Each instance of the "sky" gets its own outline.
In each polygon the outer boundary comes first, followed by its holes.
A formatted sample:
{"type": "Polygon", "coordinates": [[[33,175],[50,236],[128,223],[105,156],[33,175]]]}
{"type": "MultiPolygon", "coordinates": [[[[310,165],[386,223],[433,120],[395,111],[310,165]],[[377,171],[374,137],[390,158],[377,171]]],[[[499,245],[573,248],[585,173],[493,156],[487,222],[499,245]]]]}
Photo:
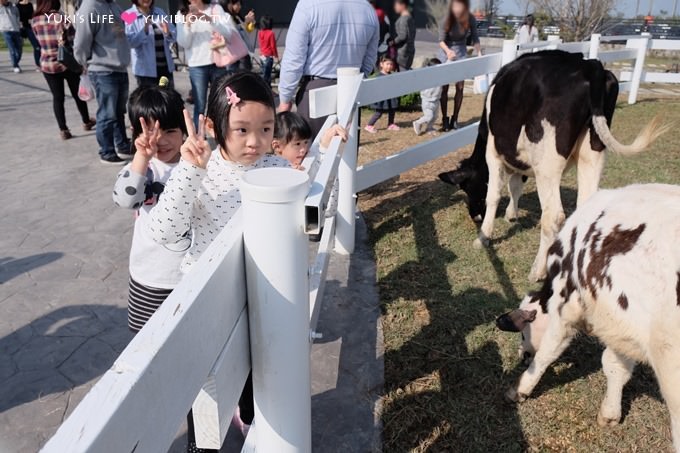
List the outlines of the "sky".
{"type": "MultiPolygon", "coordinates": [[[[671,15],[673,11],[674,0],[639,0],[639,14],[647,14],[650,8],[650,4],[652,4],[652,15],[658,15],[660,10],[666,10],[671,15]]],[[[635,13],[637,0],[616,0],[616,11],[623,12],[625,17],[632,17],[635,13]]],[[[523,14],[523,7],[518,6],[518,3],[526,4],[524,1],[510,0],[502,0],[501,7],[501,12],[507,14],[523,14]]],[[[680,0],[678,0],[678,14],[680,17],[680,0]]]]}

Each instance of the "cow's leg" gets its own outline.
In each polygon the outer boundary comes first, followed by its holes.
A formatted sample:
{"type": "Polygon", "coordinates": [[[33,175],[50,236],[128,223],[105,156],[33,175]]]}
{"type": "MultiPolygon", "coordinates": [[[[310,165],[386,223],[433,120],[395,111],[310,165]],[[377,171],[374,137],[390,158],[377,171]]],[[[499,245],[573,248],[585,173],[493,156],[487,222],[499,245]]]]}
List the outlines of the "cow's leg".
{"type": "Polygon", "coordinates": [[[549,325],[546,331],[535,356],[529,367],[522,375],[517,386],[509,389],[505,395],[508,400],[515,402],[522,402],[529,396],[548,367],[557,359],[568,346],[575,334],[575,330],[567,325],[565,321],[556,313],[550,313],[549,325]]]}
{"type": "Polygon", "coordinates": [[[486,208],[484,217],[478,238],[474,242],[474,248],[481,248],[488,245],[493,232],[494,223],[498,205],[501,197],[501,191],[507,177],[507,173],[502,162],[496,153],[493,143],[493,137],[490,133],[487,149],[486,158],[489,171],[489,177],[486,201],[486,208]]]}
{"type": "Polygon", "coordinates": [[[539,173],[536,174],[536,183],[542,212],[541,219],[541,230],[539,250],[536,256],[529,275],[529,281],[537,281],[542,279],[546,276],[547,270],[547,253],[549,248],[552,244],[565,220],[560,194],[560,180],[563,169],[556,169],[549,176],[539,173]]]}
{"type": "Polygon", "coordinates": [[[590,132],[588,131],[581,143],[579,150],[577,166],[578,191],[577,206],[580,206],[598,190],[601,177],[605,162],[605,150],[599,151],[592,149],[590,141],[590,132]]]}
{"type": "Polygon", "coordinates": [[[674,448],[677,453],[680,453],[680,386],[677,385],[680,381],[680,348],[669,346],[667,342],[662,342],[666,347],[657,349],[652,359],[652,365],[659,383],[662,395],[668,407],[670,414],[674,448]]]}
{"type": "Polygon", "coordinates": [[[508,184],[508,189],[510,197],[510,203],[509,203],[505,213],[505,219],[508,221],[515,221],[518,217],[518,207],[519,199],[522,194],[523,186],[522,175],[517,173],[513,173],[510,177],[508,184]]]}
{"type": "Polygon", "coordinates": [[[621,416],[621,401],[623,388],[630,378],[636,362],[628,358],[617,353],[610,348],[606,348],[603,353],[602,360],[603,370],[607,379],[607,384],[606,393],[596,420],[600,426],[613,426],[619,423],[621,416]]]}

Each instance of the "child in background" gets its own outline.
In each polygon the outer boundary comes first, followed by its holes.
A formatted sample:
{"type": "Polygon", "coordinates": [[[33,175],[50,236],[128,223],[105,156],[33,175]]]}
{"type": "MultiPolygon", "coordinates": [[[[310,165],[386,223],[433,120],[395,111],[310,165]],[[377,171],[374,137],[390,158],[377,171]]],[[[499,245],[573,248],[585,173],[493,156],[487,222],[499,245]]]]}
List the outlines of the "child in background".
{"type": "Polygon", "coordinates": [[[115,205],[137,211],[129,262],[128,327],[135,332],[139,331],[168,296],[181,279],[180,264],[191,243],[190,237],[186,235],[171,243],[160,245],[150,237],[146,228],[149,221],[151,209],[155,206],[167,180],[180,159],[180,149],[187,131],[181,116],[184,106],[181,95],[171,88],[167,87],[168,79],[162,76],[160,85],[137,88],[130,96],[128,106],[128,115],[132,124],[132,137],[136,151],[132,162],[126,165],[118,175],[113,192],[115,205]]]}
{"type": "Polygon", "coordinates": [[[273,20],[271,16],[265,15],[260,20],[260,30],[258,34],[260,53],[262,61],[262,76],[267,83],[267,84],[271,85],[271,77],[274,61],[279,59],[275,35],[273,31],[273,20]]]}
{"type": "MultiPolygon", "coordinates": [[[[189,136],[181,148],[181,160],[166,183],[165,191],[156,208],[151,211],[151,217],[146,231],[158,244],[173,244],[193,231],[193,244],[184,257],[181,267],[182,273],[187,273],[229,221],[240,206],[241,200],[238,185],[242,175],[249,170],[268,167],[289,167],[288,162],[279,157],[265,154],[271,149],[275,120],[275,105],[272,91],[260,76],[250,72],[244,72],[220,78],[211,85],[206,119],[200,114],[198,131],[194,130],[193,122],[186,109],[183,113],[189,136]],[[219,145],[212,151],[205,137],[205,131],[214,138],[219,145]]],[[[249,376],[232,422],[245,437],[254,416],[252,381],[249,376]]],[[[190,451],[196,451],[195,441],[190,438],[190,451]]]]}
{"type": "MultiPolygon", "coordinates": [[[[441,86],[440,86],[435,87],[423,90],[420,93],[423,116],[413,122],[413,127],[416,135],[421,135],[426,132],[430,132],[434,131],[433,124],[437,118],[442,88],[441,86]]],[[[429,67],[441,64],[440,60],[436,58],[431,58],[425,63],[424,67],[429,67]]]]}
{"type": "MultiPolygon", "coordinates": [[[[287,160],[293,168],[297,169],[304,170],[301,164],[303,160],[307,155],[309,151],[313,140],[311,127],[304,117],[294,112],[282,112],[277,114],[272,147],[275,154],[280,156],[287,160]]],[[[319,149],[322,154],[328,147],[333,137],[340,136],[344,142],[347,140],[347,131],[337,124],[326,130],[319,143],[319,149]]]]}
{"type": "MultiPolygon", "coordinates": [[[[395,124],[395,118],[396,110],[399,105],[399,98],[393,98],[370,105],[375,111],[364,130],[370,133],[376,133],[375,123],[379,120],[383,113],[387,111],[388,117],[388,125],[387,129],[391,131],[396,131],[400,129],[398,125],[395,124]]],[[[389,75],[397,69],[397,65],[394,59],[386,55],[380,58],[380,72],[377,77],[389,75]]]]}

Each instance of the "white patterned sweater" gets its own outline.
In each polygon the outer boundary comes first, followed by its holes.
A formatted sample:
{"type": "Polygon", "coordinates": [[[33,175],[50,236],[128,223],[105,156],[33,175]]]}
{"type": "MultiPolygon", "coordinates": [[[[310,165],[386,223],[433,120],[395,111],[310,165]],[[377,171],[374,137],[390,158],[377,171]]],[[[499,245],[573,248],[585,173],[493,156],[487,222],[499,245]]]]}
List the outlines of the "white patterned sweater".
{"type": "Polygon", "coordinates": [[[182,160],[173,171],[157,204],[151,211],[150,221],[147,223],[151,237],[160,244],[174,243],[191,231],[193,240],[192,245],[185,256],[181,266],[182,272],[186,274],[193,265],[226,225],[241,205],[241,198],[238,184],[242,175],[247,171],[258,168],[275,167],[289,167],[287,160],[271,155],[265,155],[253,165],[243,165],[225,160],[217,147],[212,153],[206,169],[202,169],[182,160]]]}

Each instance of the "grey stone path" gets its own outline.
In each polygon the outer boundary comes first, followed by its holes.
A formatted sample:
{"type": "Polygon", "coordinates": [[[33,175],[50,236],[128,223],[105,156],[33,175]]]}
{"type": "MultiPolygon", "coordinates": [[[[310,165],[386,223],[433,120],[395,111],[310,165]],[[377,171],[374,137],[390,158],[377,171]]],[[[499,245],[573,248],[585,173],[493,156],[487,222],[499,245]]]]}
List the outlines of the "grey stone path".
{"type": "MultiPolygon", "coordinates": [[[[110,193],[118,168],[99,164],[94,132],[83,132],[73,99],[66,98],[67,121],[75,137],[68,141],[61,141],[52,111],[51,97],[42,74],[28,70],[20,75],[11,73],[6,52],[0,52],[0,339],[0,453],[38,451],[132,338],[126,327],[127,261],[133,222],[132,213],[113,207],[110,193]]],[[[374,451],[379,449],[379,434],[373,413],[382,387],[382,360],[378,300],[375,284],[375,268],[368,248],[362,243],[352,259],[335,257],[329,276],[328,291],[318,328],[325,336],[313,349],[314,388],[313,409],[315,451],[374,451]]],[[[175,81],[180,93],[187,94],[189,85],[187,73],[178,73],[175,81]]],[[[171,452],[181,452],[186,444],[180,428],[171,452]]],[[[235,435],[222,450],[233,451],[241,441],[235,435]]],[[[90,102],[91,116],[95,115],[96,103],[90,102]]]]}

